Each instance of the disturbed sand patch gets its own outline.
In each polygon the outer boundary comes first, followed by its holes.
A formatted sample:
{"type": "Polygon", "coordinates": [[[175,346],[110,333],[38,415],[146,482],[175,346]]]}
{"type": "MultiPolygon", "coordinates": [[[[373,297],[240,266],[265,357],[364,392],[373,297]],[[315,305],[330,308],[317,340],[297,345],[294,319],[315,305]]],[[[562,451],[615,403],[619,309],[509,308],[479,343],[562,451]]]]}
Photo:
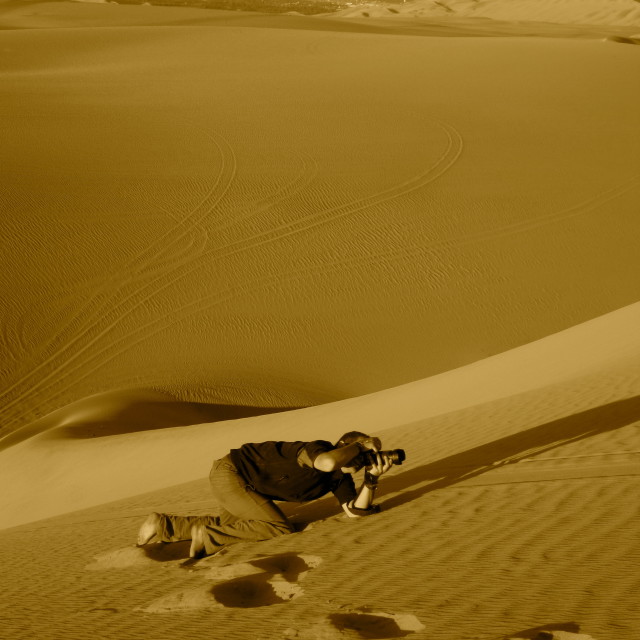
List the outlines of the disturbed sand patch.
{"type": "Polygon", "coordinates": [[[347,606],[336,612],[331,613],[321,620],[311,621],[301,629],[290,628],[285,630],[283,634],[285,638],[299,638],[303,640],[337,640],[341,638],[356,640],[361,638],[380,639],[388,639],[406,637],[425,630],[425,626],[413,614],[395,614],[366,607],[352,608],[347,606]]]}
{"type": "MultiPolygon", "coordinates": [[[[248,609],[273,606],[289,602],[304,595],[304,590],[300,584],[307,576],[310,570],[315,569],[322,561],[320,557],[289,553],[270,556],[261,555],[245,562],[233,563],[223,560],[221,564],[217,556],[198,562],[197,574],[200,578],[215,583],[211,586],[194,588],[166,595],[139,609],[147,613],[165,613],[178,610],[189,610],[221,607],[238,609],[248,609]]],[[[191,568],[195,563],[187,563],[191,568]]]]}

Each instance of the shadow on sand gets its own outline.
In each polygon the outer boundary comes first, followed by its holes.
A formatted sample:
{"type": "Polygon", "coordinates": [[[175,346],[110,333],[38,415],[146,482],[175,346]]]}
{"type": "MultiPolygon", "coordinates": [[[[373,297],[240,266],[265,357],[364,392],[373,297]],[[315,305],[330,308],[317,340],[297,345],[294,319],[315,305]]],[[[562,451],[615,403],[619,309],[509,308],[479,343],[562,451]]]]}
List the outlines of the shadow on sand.
{"type": "Polygon", "coordinates": [[[553,623],[534,628],[516,632],[507,636],[503,636],[503,640],[509,640],[512,638],[519,638],[530,640],[553,640],[554,635],[553,634],[554,631],[562,631],[576,634],[580,632],[580,624],[573,622],[566,623],[553,623]]]}
{"type": "Polygon", "coordinates": [[[528,457],[553,450],[567,444],[580,441],[596,435],[616,430],[640,420],[640,395],[632,398],[621,400],[562,418],[529,429],[401,473],[392,475],[384,479],[384,491],[389,492],[402,492],[384,501],[383,508],[387,510],[404,504],[425,494],[481,475],[508,464],[513,464],[528,457]],[[408,491],[411,487],[431,479],[433,483],[408,491]]]}
{"type": "MultiPolygon", "coordinates": [[[[382,508],[386,511],[407,503],[429,492],[448,487],[465,480],[476,477],[507,464],[512,464],[536,454],[547,452],[569,443],[577,442],[599,434],[613,431],[640,421],[640,395],[608,404],[552,421],[439,460],[385,478],[382,486],[386,492],[396,494],[382,501],[382,508]],[[434,480],[424,487],[425,480],[434,480]],[[424,485],[411,490],[411,486],[424,485]]],[[[302,531],[311,523],[330,518],[343,513],[332,496],[305,504],[279,503],[298,532],[302,531]]],[[[188,543],[162,545],[150,545],[145,548],[145,553],[154,560],[163,561],[188,557],[188,543]]],[[[571,622],[563,626],[541,627],[521,633],[524,638],[536,638],[543,632],[552,628],[558,630],[571,630],[571,622]]],[[[185,568],[196,561],[187,560],[185,568]]]]}
{"type": "MultiPolygon", "coordinates": [[[[381,505],[384,512],[407,503],[435,490],[445,488],[535,455],[553,450],[564,445],[624,427],[640,420],[640,395],[608,404],[552,421],[538,426],[403,472],[394,471],[383,479],[381,485],[381,505]],[[384,500],[384,494],[396,494],[384,500]],[[433,481],[424,486],[429,479],[433,481]]],[[[334,498],[330,497],[293,508],[285,504],[285,513],[295,512],[293,520],[304,528],[303,522],[310,523],[343,513],[334,498]]],[[[407,458],[411,460],[411,449],[407,448],[407,458]]]]}

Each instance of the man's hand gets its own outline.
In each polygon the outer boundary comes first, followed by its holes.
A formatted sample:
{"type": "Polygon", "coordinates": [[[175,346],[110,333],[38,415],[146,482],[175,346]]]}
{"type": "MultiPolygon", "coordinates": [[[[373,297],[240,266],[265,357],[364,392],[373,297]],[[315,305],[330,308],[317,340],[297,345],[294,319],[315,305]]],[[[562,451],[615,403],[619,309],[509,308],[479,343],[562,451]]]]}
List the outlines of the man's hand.
{"type": "Polygon", "coordinates": [[[372,465],[366,467],[364,482],[356,499],[350,503],[342,506],[349,517],[360,517],[378,512],[380,508],[373,505],[374,496],[379,477],[388,471],[392,465],[391,456],[377,452],[370,456],[372,465]]]}
{"type": "Polygon", "coordinates": [[[375,458],[375,462],[372,466],[367,468],[367,472],[371,475],[378,477],[384,474],[391,468],[393,464],[391,459],[387,454],[376,453],[375,458]]]}
{"type": "Polygon", "coordinates": [[[380,438],[374,437],[367,437],[357,441],[363,446],[367,449],[376,452],[380,451],[382,447],[380,438]]]}

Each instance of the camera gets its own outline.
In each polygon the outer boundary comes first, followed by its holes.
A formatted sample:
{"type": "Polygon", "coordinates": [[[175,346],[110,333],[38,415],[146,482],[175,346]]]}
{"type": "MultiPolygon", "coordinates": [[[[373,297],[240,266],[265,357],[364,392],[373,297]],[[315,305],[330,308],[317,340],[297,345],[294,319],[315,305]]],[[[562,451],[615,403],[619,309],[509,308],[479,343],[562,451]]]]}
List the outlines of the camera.
{"type": "MultiPolygon", "coordinates": [[[[370,467],[375,464],[377,464],[377,456],[376,452],[370,450],[368,451],[364,451],[359,454],[355,460],[357,464],[363,467],[370,467]]],[[[405,461],[406,457],[405,450],[401,449],[393,449],[395,450],[381,451],[377,452],[382,456],[387,456],[391,461],[393,465],[400,465],[405,461]]]]}

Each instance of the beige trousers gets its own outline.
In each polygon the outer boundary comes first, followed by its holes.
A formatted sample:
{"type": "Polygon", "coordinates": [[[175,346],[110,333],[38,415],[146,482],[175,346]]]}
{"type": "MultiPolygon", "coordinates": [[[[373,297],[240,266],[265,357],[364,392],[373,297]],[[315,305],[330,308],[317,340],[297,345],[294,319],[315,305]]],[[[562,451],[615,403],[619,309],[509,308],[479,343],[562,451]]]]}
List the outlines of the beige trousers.
{"type": "Polygon", "coordinates": [[[219,507],[219,514],[215,516],[185,516],[162,514],[158,531],[159,539],[164,542],[172,542],[191,539],[191,527],[195,524],[203,524],[205,528],[205,553],[211,555],[226,545],[246,541],[260,541],[294,532],[292,527],[285,516],[272,500],[263,496],[250,487],[238,472],[229,455],[221,459],[214,462],[210,475],[211,488],[219,507]]]}

